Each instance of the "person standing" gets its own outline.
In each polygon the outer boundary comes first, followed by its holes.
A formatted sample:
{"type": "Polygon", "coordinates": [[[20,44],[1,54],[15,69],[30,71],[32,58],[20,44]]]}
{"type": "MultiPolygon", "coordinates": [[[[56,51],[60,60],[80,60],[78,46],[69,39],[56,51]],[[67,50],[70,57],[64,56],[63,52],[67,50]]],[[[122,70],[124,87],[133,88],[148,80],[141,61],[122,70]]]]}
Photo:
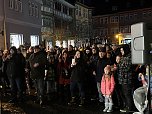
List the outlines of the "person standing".
{"type": "Polygon", "coordinates": [[[44,95],[44,82],[45,72],[45,68],[47,60],[46,55],[41,51],[39,46],[38,45],[34,47],[34,52],[29,58],[30,67],[31,73],[31,78],[33,79],[36,90],[38,100],[37,98],[37,101],[42,106],[44,103],[43,99],[44,95]]]}
{"type": "Polygon", "coordinates": [[[103,95],[105,98],[105,110],[104,108],[103,112],[112,112],[112,108],[113,104],[112,97],[115,85],[115,82],[114,77],[111,71],[111,67],[112,66],[108,65],[104,68],[104,74],[101,81],[101,91],[103,95]]]}
{"type": "Polygon", "coordinates": [[[85,95],[84,87],[85,81],[86,71],[85,73],[86,69],[86,65],[83,58],[82,52],[78,51],[77,51],[75,55],[75,57],[72,62],[71,66],[72,68],[71,75],[70,90],[72,99],[71,100],[68,104],[70,105],[74,103],[75,101],[76,95],[75,90],[76,92],[76,87],[78,87],[79,91],[80,98],[80,102],[79,106],[83,106],[84,105],[85,95]]]}
{"type": "Polygon", "coordinates": [[[118,65],[118,78],[119,88],[121,93],[121,97],[123,102],[123,106],[121,106],[125,109],[120,109],[121,112],[127,112],[133,109],[133,95],[132,97],[133,83],[132,84],[133,80],[132,73],[133,69],[132,71],[131,55],[130,48],[128,44],[124,44],[126,45],[122,45],[120,49],[120,51],[122,56],[118,65]]]}
{"type": "Polygon", "coordinates": [[[108,65],[110,65],[110,62],[106,55],[106,49],[107,48],[103,47],[99,49],[99,58],[97,62],[96,69],[93,73],[94,74],[96,79],[98,92],[99,98],[99,102],[102,103],[104,102],[104,100],[103,96],[101,92],[101,80],[104,73],[104,68],[108,65]]]}
{"type": "Polygon", "coordinates": [[[10,103],[23,102],[23,87],[24,75],[25,61],[23,60],[26,60],[22,58],[17,52],[17,50],[15,46],[14,46],[12,48],[11,46],[9,53],[10,51],[10,53],[7,57],[5,61],[6,63],[6,71],[8,78],[10,82],[11,88],[11,100],[9,101],[10,103]],[[18,95],[17,93],[18,91],[18,95]]]}

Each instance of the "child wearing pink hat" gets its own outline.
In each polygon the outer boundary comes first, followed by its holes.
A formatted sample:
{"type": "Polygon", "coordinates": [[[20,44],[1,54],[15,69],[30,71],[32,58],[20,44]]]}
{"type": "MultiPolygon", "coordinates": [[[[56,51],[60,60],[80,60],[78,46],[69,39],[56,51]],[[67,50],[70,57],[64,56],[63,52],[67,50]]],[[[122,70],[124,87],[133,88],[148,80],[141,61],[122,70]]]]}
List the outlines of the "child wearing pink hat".
{"type": "Polygon", "coordinates": [[[114,89],[115,84],[114,77],[111,71],[111,67],[112,66],[108,65],[104,68],[104,75],[102,76],[101,85],[101,91],[103,95],[105,98],[105,110],[104,108],[103,112],[112,112],[113,101],[112,100],[112,96],[114,89]]]}

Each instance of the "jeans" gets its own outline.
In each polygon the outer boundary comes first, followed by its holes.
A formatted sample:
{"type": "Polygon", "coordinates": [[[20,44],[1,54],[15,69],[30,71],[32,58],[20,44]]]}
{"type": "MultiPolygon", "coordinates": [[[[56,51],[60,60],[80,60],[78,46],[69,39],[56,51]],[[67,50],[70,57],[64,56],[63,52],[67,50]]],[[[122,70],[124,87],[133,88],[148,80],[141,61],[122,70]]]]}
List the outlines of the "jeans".
{"type": "Polygon", "coordinates": [[[10,77],[9,79],[11,87],[12,100],[13,98],[14,100],[17,99],[17,89],[18,91],[19,98],[21,98],[22,100],[23,94],[23,79],[19,77],[12,77],[14,78],[10,77]]]}
{"type": "Polygon", "coordinates": [[[44,93],[44,79],[42,78],[38,78],[40,79],[34,79],[34,83],[36,90],[38,99],[43,99],[44,93]]]}
{"type": "Polygon", "coordinates": [[[113,104],[112,97],[109,97],[105,96],[105,103],[109,103],[113,104]]]}
{"type": "Polygon", "coordinates": [[[74,97],[75,97],[75,88],[78,87],[80,96],[81,98],[85,98],[84,86],[83,82],[73,81],[71,81],[70,86],[71,96],[74,97]]]}
{"type": "Polygon", "coordinates": [[[49,94],[50,93],[57,92],[57,83],[53,80],[48,80],[46,81],[47,87],[46,85],[47,89],[47,93],[49,94]]]}
{"type": "Polygon", "coordinates": [[[99,97],[99,102],[104,102],[104,100],[103,96],[101,92],[101,83],[97,82],[97,86],[99,97]]]}

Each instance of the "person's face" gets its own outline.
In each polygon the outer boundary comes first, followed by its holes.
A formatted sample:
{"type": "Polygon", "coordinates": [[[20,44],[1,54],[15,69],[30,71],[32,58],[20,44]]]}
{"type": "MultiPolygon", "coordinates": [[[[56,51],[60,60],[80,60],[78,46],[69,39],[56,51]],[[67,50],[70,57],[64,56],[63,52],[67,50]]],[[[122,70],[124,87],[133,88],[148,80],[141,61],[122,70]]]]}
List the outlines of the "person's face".
{"type": "Polygon", "coordinates": [[[86,54],[89,54],[90,52],[90,50],[86,50],[86,54]]]}
{"type": "Polygon", "coordinates": [[[80,58],[80,53],[81,52],[77,51],[75,56],[77,57],[75,58],[80,58]]]}
{"type": "Polygon", "coordinates": [[[34,49],[34,53],[36,53],[40,51],[40,49],[34,49]]]}
{"type": "Polygon", "coordinates": [[[122,55],[122,57],[125,53],[124,54],[124,49],[122,48],[121,47],[120,51],[122,55]]]}
{"type": "Polygon", "coordinates": [[[113,50],[116,50],[117,48],[116,44],[115,46],[114,44],[112,47],[113,50]]]}
{"type": "Polygon", "coordinates": [[[106,69],[104,69],[105,74],[108,75],[110,72],[110,70],[106,69]]]}
{"type": "Polygon", "coordinates": [[[59,57],[58,59],[59,63],[63,60],[59,57]]]}
{"type": "Polygon", "coordinates": [[[68,51],[72,51],[73,49],[70,45],[68,48],[68,51]]]}
{"type": "Polygon", "coordinates": [[[120,56],[117,56],[116,58],[116,62],[119,63],[120,61],[120,56]]]}
{"type": "Polygon", "coordinates": [[[11,55],[15,53],[13,49],[10,49],[10,53],[11,55]]]}
{"type": "Polygon", "coordinates": [[[110,58],[111,56],[111,54],[109,53],[107,53],[107,58],[110,58]]]}
{"type": "Polygon", "coordinates": [[[67,58],[67,53],[63,53],[63,58],[67,58]]]}
{"type": "Polygon", "coordinates": [[[96,52],[96,50],[94,49],[92,49],[92,53],[95,54],[96,52]]]}
{"type": "Polygon", "coordinates": [[[29,52],[33,52],[33,50],[31,46],[29,49],[29,52]]]}
{"type": "Polygon", "coordinates": [[[107,54],[104,52],[99,52],[99,57],[102,58],[107,54]]]}

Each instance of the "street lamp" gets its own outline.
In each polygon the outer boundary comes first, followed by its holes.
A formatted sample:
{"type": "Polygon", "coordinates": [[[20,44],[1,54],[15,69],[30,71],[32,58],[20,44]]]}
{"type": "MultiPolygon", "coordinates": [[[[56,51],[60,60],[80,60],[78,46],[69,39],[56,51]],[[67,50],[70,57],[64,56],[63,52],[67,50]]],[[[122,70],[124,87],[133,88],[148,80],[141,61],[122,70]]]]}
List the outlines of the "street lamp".
{"type": "Polygon", "coordinates": [[[117,34],[116,33],[115,37],[117,40],[119,45],[123,43],[122,42],[123,38],[121,33],[117,34]]]}

